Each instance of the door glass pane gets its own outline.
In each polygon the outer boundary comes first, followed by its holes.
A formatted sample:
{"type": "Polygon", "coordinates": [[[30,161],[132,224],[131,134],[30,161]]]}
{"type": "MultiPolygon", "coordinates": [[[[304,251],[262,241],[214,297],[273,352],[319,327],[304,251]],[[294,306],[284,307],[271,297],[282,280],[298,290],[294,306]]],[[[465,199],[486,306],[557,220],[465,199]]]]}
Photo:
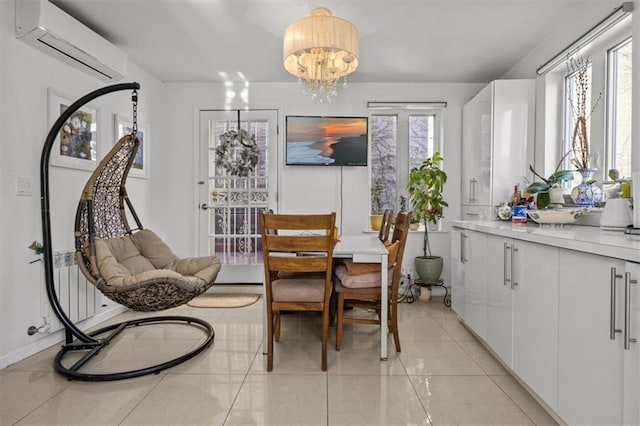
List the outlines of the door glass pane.
{"type": "Polygon", "coordinates": [[[576,138],[576,145],[574,150],[573,138],[577,119],[581,115],[586,117],[587,136],[591,138],[590,129],[591,103],[591,84],[592,80],[591,75],[591,64],[587,64],[586,73],[573,72],[566,77],[565,82],[565,149],[563,153],[571,151],[567,157],[565,166],[567,169],[576,168],[575,162],[579,159],[580,153],[578,139],[576,138]]]}
{"type": "Polygon", "coordinates": [[[409,169],[420,166],[423,161],[433,154],[434,150],[434,131],[435,115],[411,115],[409,118],[409,169]]]}
{"type": "MultiPolygon", "coordinates": [[[[259,150],[259,158],[254,170],[246,177],[232,175],[224,165],[216,164],[216,150],[221,143],[221,136],[228,131],[237,129],[239,123],[235,120],[216,120],[209,123],[210,134],[209,143],[209,192],[210,196],[209,245],[210,255],[215,255],[225,264],[253,264],[262,262],[261,243],[259,232],[259,213],[268,208],[267,146],[270,124],[268,120],[246,120],[240,122],[241,128],[246,130],[254,137],[259,150]]],[[[242,161],[243,147],[238,143],[231,148],[233,161],[242,161]]]]}
{"type": "Polygon", "coordinates": [[[386,209],[392,209],[397,212],[396,204],[397,196],[397,163],[396,161],[397,115],[372,115],[369,122],[371,129],[371,189],[381,185],[381,204],[380,208],[374,203],[373,197],[371,197],[371,212],[374,214],[380,214],[386,209]]]}
{"type": "Polygon", "coordinates": [[[631,177],[631,122],[632,118],[631,111],[632,73],[632,47],[631,38],[622,45],[613,50],[609,55],[612,62],[612,89],[612,105],[610,109],[612,130],[610,134],[610,161],[609,168],[614,168],[619,171],[621,177],[631,177]]]}

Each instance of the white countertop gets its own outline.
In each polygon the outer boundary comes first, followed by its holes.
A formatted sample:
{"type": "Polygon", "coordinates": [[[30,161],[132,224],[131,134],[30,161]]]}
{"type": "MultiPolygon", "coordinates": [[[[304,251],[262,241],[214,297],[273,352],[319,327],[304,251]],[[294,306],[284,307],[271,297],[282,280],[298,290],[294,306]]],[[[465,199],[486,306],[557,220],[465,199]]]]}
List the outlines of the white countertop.
{"type": "Polygon", "coordinates": [[[598,227],[574,225],[566,226],[562,228],[545,226],[534,224],[515,224],[503,221],[494,221],[459,220],[450,222],[452,226],[506,237],[528,241],[606,256],[634,262],[640,262],[640,240],[630,238],[620,231],[603,231],[598,227]]]}

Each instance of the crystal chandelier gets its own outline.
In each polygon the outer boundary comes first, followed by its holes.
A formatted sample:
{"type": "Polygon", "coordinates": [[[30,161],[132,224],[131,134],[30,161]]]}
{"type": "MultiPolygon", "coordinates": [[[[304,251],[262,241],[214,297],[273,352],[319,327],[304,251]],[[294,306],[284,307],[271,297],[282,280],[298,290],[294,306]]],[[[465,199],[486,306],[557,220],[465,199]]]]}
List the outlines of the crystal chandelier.
{"type": "Polygon", "coordinates": [[[316,8],[312,12],[310,17],[304,18],[291,23],[284,32],[283,50],[284,66],[287,71],[297,77],[299,82],[303,87],[303,92],[311,94],[312,99],[316,99],[330,101],[332,97],[336,96],[338,84],[341,78],[346,88],[346,76],[356,70],[358,63],[359,48],[358,29],[351,23],[343,19],[332,16],[330,10],[325,8],[316,8]]]}

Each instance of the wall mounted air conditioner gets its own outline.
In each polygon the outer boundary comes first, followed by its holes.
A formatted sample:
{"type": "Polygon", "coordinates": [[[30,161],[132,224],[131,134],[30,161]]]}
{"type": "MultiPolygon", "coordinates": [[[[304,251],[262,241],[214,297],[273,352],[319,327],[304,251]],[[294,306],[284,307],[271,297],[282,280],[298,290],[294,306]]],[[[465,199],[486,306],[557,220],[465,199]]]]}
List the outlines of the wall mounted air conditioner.
{"type": "Polygon", "coordinates": [[[127,58],[124,52],[108,41],[63,11],[46,0],[15,0],[16,12],[15,29],[16,37],[37,48],[101,79],[109,82],[118,80],[124,77],[127,67],[127,58]]]}

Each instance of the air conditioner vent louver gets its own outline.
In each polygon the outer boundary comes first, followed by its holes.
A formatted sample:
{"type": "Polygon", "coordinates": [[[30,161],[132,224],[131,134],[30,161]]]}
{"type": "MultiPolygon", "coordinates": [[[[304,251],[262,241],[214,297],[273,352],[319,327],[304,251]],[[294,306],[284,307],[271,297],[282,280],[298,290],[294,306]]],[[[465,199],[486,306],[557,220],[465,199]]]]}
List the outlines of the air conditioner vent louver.
{"type": "Polygon", "coordinates": [[[127,70],[126,56],[123,51],[46,0],[16,0],[16,37],[35,47],[72,65],[104,81],[110,82],[123,78],[127,70]]]}

